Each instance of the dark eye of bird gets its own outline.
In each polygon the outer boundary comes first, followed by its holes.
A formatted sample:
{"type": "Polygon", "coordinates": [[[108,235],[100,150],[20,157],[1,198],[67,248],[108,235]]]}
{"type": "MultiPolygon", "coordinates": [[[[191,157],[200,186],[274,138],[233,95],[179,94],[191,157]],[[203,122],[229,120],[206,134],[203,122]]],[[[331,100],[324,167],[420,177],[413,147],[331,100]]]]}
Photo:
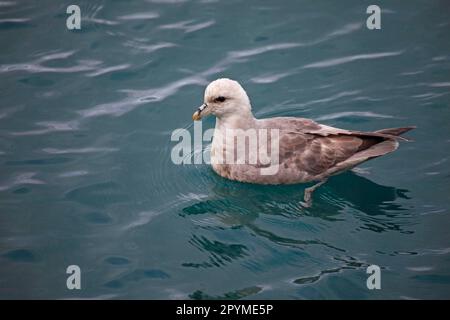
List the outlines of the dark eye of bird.
{"type": "Polygon", "coordinates": [[[221,96],[218,97],[214,100],[217,102],[223,102],[227,99],[225,97],[221,96]]]}

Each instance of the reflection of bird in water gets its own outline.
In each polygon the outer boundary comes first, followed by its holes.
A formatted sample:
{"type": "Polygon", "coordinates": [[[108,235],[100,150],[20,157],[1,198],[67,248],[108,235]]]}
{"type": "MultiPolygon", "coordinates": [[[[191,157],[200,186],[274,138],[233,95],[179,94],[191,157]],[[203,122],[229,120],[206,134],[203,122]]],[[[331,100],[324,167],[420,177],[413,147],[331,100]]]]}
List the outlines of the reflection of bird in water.
{"type": "MultiPolygon", "coordinates": [[[[360,223],[354,224],[344,224],[352,228],[341,232],[351,233],[358,229],[380,233],[390,231],[402,233],[411,232],[405,229],[409,221],[402,218],[408,215],[407,210],[398,199],[408,199],[408,190],[380,185],[350,171],[341,175],[332,177],[320,193],[315,206],[310,208],[303,208],[294,200],[299,186],[269,186],[250,184],[242,184],[217,178],[213,179],[204,187],[209,190],[209,196],[184,207],[180,213],[181,216],[189,217],[202,231],[197,229],[192,235],[190,243],[202,252],[208,252],[208,259],[201,261],[188,261],[182,266],[196,268],[210,268],[219,267],[240,260],[250,261],[252,268],[266,268],[252,254],[246,243],[244,234],[252,235],[278,246],[299,250],[308,254],[319,250],[326,250],[336,263],[335,271],[328,266],[322,273],[338,272],[344,269],[364,268],[364,263],[352,257],[352,252],[346,244],[329,238],[335,234],[317,236],[313,228],[298,229],[302,232],[283,233],[285,224],[269,224],[261,223],[260,216],[285,216],[280,220],[293,219],[301,227],[299,216],[309,216],[305,226],[311,225],[311,218],[318,220],[316,225],[323,225],[324,221],[331,227],[341,221],[339,214],[349,208],[354,209],[353,217],[360,223]],[[239,236],[229,238],[228,241],[214,236],[215,232],[233,228],[239,236]],[[341,187],[345,185],[352,185],[351,190],[341,187]],[[268,193],[269,188],[272,192],[268,193]]],[[[313,282],[319,275],[312,279],[298,278],[295,283],[313,282]]]]}
{"type": "Polygon", "coordinates": [[[305,205],[310,206],[313,191],[326,182],[329,177],[350,169],[370,159],[378,157],[394,151],[398,148],[398,140],[403,139],[400,135],[414,128],[409,127],[385,129],[372,132],[351,131],[319,124],[309,119],[290,117],[281,117],[261,119],[255,119],[252,113],[249,99],[245,91],[238,82],[228,79],[219,79],[209,84],[205,91],[204,103],[193,115],[193,120],[198,120],[211,113],[216,116],[216,125],[211,150],[211,161],[214,171],[223,177],[233,180],[261,184],[290,184],[310,182],[314,181],[318,183],[306,189],[304,195],[305,205]],[[252,154],[261,154],[261,149],[267,149],[276,138],[278,149],[275,163],[250,160],[252,154]],[[267,144],[255,146],[260,150],[250,150],[247,157],[246,147],[236,145],[240,140],[249,145],[249,131],[256,131],[255,137],[261,141],[261,131],[266,134],[267,144]],[[271,130],[277,130],[278,137],[268,138],[266,133],[271,130]],[[230,140],[226,136],[234,129],[234,136],[230,140]]]}
{"type": "MultiPolygon", "coordinates": [[[[299,188],[295,185],[269,186],[250,184],[243,185],[235,182],[225,182],[218,179],[212,181],[210,196],[194,203],[182,209],[182,215],[227,214],[219,218],[223,223],[230,226],[247,227],[253,230],[258,228],[252,224],[260,214],[275,215],[282,215],[287,217],[304,216],[314,217],[330,221],[338,220],[338,215],[347,207],[356,209],[362,213],[359,217],[365,226],[368,220],[377,225],[377,229],[371,230],[381,232],[389,230],[396,230],[402,232],[402,224],[394,219],[400,214],[407,213],[407,209],[396,199],[410,199],[407,195],[409,190],[380,185],[364,177],[349,171],[341,175],[331,178],[323,191],[324,197],[317,200],[317,206],[309,208],[301,208],[295,198],[299,188]],[[333,194],[332,198],[324,196],[329,193],[333,194]],[[351,185],[351,188],[343,187],[351,185]]],[[[256,232],[263,236],[270,236],[268,232],[256,232]]]]}
{"type": "Polygon", "coordinates": [[[333,193],[334,194],[343,199],[353,207],[371,216],[381,215],[390,216],[389,211],[400,211],[407,210],[394,201],[398,198],[409,199],[407,195],[409,191],[404,189],[400,189],[392,187],[380,185],[350,171],[348,173],[334,177],[332,182],[329,186],[333,193]],[[350,184],[351,188],[345,187],[350,184]]]}

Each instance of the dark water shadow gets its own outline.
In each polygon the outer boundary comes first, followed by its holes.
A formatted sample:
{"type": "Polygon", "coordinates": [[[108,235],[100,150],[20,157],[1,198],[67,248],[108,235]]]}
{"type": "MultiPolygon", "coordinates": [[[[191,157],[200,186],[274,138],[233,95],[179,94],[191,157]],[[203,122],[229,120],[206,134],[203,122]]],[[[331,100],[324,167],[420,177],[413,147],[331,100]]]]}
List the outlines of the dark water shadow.
{"type": "Polygon", "coordinates": [[[409,190],[397,188],[389,186],[384,186],[376,183],[364,177],[358,175],[350,171],[340,175],[333,177],[328,186],[332,193],[333,193],[355,208],[369,215],[379,215],[396,216],[389,211],[402,211],[406,210],[401,204],[396,202],[397,198],[404,199],[411,199],[408,195],[409,190]]]}
{"type": "Polygon", "coordinates": [[[203,224],[198,226],[205,231],[201,236],[192,234],[190,243],[199,250],[209,254],[209,260],[199,263],[186,262],[182,266],[200,268],[219,267],[247,256],[248,248],[242,243],[226,243],[208,238],[214,236],[214,230],[237,229],[245,229],[254,235],[268,240],[274,244],[297,249],[304,249],[308,246],[321,246],[339,254],[346,253],[345,249],[323,241],[314,231],[305,231],[299,230],[298,238],[294,239],[286,235],[277,226],[275,221],[273,228],[256,222],[261,215],[279,216],[285,220],[290,219],[294,223],[302,222],[302,218],[308,218],[305,224],[305,229],[314,230],[314,219],[318,219],[328,223],[332,223],[348,219],[350,215],[358,220],[357,227],[347,231],[369,231],[378,233],[392,231],[403,233],[412,233],[405,228],[409,225],[408,211],[401,199],[408,200],[408,190],[378,184],[350,171],[339,176],[333,177],[315,193],[313,206],[305,209],[300,203],[306,185],[274,186],[267,186],[247,184],[224,180],[219,177],[212,181],[209,197],[195,202],[181,209],[179,215],[196,220],[211,215],[221,222],[217,225],[203,224]]]}
{"type": "Polygon", "coordinates": [[[209,192],[210,196],[200,201],[196,201],[181,209],[180,216],[186,216],[208,214],[235,213],[237,218],[244,223],[253,220],[261,214],[280,215],[293,219],[305,216],[315,217],[330,221],[338,220],[344,209],[349,207],[360,211],[363,215],[384,217],[391,218],[406,214],[407,209],[400,199],[409,200],[408,190],[378,184],[364,177],[351,172],[347,172],[340,175],[331,177],[329,181],[314,193],[314,199],[312,207],[306,208],[301,205],[304,189],[311,184],[305,184],[278,186],[255,185],[230,181],[218,177],[211,181],[209,192]]]}

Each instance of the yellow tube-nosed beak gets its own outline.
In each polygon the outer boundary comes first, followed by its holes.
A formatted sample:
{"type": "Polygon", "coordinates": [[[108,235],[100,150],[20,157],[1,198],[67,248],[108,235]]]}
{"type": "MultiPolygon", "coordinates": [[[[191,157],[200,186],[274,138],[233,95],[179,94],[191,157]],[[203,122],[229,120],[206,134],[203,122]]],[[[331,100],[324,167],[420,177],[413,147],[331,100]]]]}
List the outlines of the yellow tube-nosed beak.
{"type": "MultiPolygon", "coordinates": [[[[204,104],[200,106],[194,114],[193,113],[192,119],[195,121],[201,120],[202,116],[201,114],[203,110],[205,110],[207,108],[207,104],[205,102],[204,104]]],[[[206,113],[208,114],[207,110],[206,113]]]]}
{"type": "Polygon", "coordinates": [[[192,116],[192,118],[194,121],[198,121],[202,119],[201,118],[200,111],[197,110],[192,116]]]}

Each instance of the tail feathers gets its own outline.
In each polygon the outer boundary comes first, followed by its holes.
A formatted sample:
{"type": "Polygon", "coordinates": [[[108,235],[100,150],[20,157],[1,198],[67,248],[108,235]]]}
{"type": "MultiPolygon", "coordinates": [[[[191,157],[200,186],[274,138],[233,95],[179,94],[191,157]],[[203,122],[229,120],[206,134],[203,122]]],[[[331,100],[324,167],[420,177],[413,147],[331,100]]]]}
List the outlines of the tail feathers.
{"type": "MultiPolygon", "coordinates": [[[[389,128],[376,131],[374,132],[379,133],[395,136],[399,136],[403,134],[404,133],[416,128],[416,126],[407,126],[409,127],[390,128],[389,128]]],[[[403,138],[408,141],[412,141],[411,139],[403,138]]]]}

